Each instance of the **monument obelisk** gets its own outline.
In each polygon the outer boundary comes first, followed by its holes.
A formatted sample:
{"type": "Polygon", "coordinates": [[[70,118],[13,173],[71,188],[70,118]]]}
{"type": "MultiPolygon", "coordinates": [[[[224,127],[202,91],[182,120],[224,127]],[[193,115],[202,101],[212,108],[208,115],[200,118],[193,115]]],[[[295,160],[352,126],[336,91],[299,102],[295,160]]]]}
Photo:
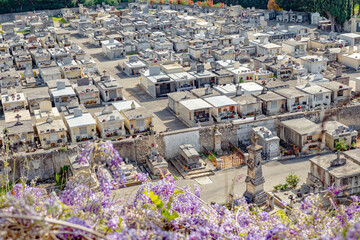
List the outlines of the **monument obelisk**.
{"type": "Polygon", "coordinates": [[[257,134],[255,132],[251,138],[253,144],[247,147],[249,155],[247,166],[248,166],[247,171],[247,176],[245,181],[246,183],[246,190],[244,196],[248,203],[252,203],[258,206],[261,206],[267,203],[267,195],[264,189],[264,184],[265,180],[262,173],[261,156],[262,149],[263,147],[257,144],[258,138],[257,134]]]}

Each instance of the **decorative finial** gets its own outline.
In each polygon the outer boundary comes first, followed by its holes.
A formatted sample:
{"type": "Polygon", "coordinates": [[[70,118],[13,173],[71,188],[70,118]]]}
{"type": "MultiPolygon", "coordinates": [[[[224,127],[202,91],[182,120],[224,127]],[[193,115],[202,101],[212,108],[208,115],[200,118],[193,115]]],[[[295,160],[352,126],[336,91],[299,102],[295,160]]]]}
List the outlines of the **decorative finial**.
{"type": "Polygon", "coordinates": [[[255,132],[254,132],[251,138],[251,140],[253,144],[253,146],[257,146],[257,142],[259,137],[258,136],[255,132]]]}
{"type": "Polygon", "coordinates": [[[135,102],[133,100],[131,104],[131,109],[135,109],[136,107],[135,102]]]}

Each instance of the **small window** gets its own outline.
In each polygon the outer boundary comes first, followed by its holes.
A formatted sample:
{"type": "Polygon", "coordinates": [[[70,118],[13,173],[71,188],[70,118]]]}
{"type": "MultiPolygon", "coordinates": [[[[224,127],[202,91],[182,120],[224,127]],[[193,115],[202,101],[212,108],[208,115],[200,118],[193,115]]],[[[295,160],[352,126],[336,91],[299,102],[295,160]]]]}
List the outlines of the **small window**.
{"type": "Polygon", "coordinates": [[[312,140],[312,136],[310,135],[311,136],[307,136],[307,140],[312,140]]]}

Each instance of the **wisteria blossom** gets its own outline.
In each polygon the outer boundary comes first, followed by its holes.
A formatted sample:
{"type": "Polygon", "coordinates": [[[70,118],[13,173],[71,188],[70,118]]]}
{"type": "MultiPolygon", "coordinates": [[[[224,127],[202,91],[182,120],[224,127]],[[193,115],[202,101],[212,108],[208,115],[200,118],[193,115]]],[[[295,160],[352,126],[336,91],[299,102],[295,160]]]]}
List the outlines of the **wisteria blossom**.
{"type": "MultiPolygon", "coordinates": [[[[214,239],[360,239],[360,199],[357,195],[349,198],[346,205],[340,205],[335,197],[345,188],[330,187],[324,196],[316,195],[309,195],[301,202],[295,206],[289,206],[284,201],[282,208],[267,212],[248,204],[245,199],[233,196],[231,200],[233,204],[208,204],[201,199],[201,190],[199,185],[181,188],[176,186],[176,180],[171,176],[167,176],[156,182],[152,182],[146,174],[140,173],[135,176],[135,180],[143,182],[133,198],[122,198],[122,193],[117,190],[124,182],[123,174],[120,166],[124,164],[121,158],[110,142],[100,142],[87,144],[79,158],[79,164],[94,164],[94,170],[99,182],[99,189],[92,189],[88,185],[69,179],[64,189],[56,194],[40,187],[29,186],[25,184],[15,184],[9,192],[3,193],[0,203],[0,214],[7,217],[0,217],[0,237],[6,239],[15,239],[19,232],[23,232],[32,239],[154,239],[187,239],[191,240],[214,239]],[[120,177],[112,180],[110,175],[120,177]]],[[[240,174],[233,182],[241,180],[240,174]]]]}
{"type": "MultiPolygon", "coordinates": [[[[232,208],[218,204],[207,204],[199,198],[201,195],[199,186],[194,186],[190,188],[176,188],[174,177],[168,176],[157,182],[145,181],[133,199],[124,199],[113,197],[118,193],[106,194],[106,191],[93,192],[85,186],[72,183],[61,193],[58,199],[45,193],[41,189],[20,184],[14,186],[13,191],[7,194],[1,203],[1,213],[11,214],[20,213],[30,216],[44,216],[85,228],[77,229],[59,224],[51,227],[58,238],[84,239],[89,238],[97,238],[92,231],[99,233],[105,239],[358,239],[360,235],[360,211],[359,200],[358,196],[353,196],[350,205],[327,207],[322,206],[319,196],[311,195],[304,199],[299,208],[294,208],[289,211],[281,210],[266,212],[247,204],[243,198],[238,198],[232,208]],[[167,211],[170,215],[163,214],[167,211]],[[26,203],[22,199],[27,199],[26,203]]],[[[21,227],[26,228],[35,226],[38,222],[27,220],[15,222],[21,227]]],[[[10,227],[14,222],[9,218],[2,218],[0,222],[1,230],[10,227]]],[[[103,185],[112,185],[107,180],[103,185]]],[[[333,198],[334,194],[329,192],[329,197],[333,198]]]]}

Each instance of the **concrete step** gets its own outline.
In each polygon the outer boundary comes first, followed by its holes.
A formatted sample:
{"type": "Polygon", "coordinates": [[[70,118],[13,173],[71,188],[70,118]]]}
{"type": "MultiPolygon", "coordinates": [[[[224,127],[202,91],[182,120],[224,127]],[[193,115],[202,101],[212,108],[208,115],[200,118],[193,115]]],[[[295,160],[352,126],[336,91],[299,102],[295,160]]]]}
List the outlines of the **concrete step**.
{"type": "Polygon", "coordinates": [[[205,172],[193,175],[188,175],[188,178],[192,179],[201,177],[210,176],[216,174],[212,171],[207,171],[209,172],[205,172]]]}
{"type": "Polygon", "coordinates": [[[203,169],[205,170],[197,170],[188,172],[187,175],[191,176],[192,175],[200,174],[210,172],[214,173],[212,172],[214,171],[207,169],[203,169]]]}

